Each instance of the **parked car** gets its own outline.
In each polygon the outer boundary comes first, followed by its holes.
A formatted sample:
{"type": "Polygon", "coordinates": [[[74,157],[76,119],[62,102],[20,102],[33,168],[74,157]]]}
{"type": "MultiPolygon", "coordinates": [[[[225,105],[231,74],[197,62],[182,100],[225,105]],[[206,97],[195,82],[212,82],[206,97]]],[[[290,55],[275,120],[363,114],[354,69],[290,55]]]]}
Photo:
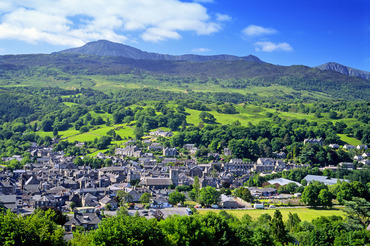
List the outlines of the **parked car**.
{"type": "Polygon", "coordinates": [[[211,204],[211,208],[216,209],[220,208],[219,207],[217,204],[213,204],[212,206],[211,204]]]}

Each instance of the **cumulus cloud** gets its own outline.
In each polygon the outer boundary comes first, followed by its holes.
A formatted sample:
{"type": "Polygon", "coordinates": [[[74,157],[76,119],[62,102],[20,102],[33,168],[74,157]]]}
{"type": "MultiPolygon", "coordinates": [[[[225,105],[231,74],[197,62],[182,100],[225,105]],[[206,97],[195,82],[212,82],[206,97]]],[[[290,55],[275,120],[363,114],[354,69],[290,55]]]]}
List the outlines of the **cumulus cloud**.
{"type": "Polygon", "coordinates": [[[242,33],[247,36],[254,37],[258,36],[269,35],[277,33],[277,32],[275,29],[271,28],[266,28],[261,26],[253,25],[249,25],[249,26],[242,30],[242,33]]]}
{"type": "MultiPolygon", "coordinates": [[[[143,0],[110,0],[109,2],[102,0],[16,0],[12,1],[0,0],[0,39],[14,39],[34,43],[45,42],[56,45],[77,46],[92,40],[103,39],[119,42],[124,42],[132,38],[140,37],[144,40],[156,42],[168,39],[182,39],[181,32],[190,32],[200,35],[208,35],[219,31],[222,27],[221,22],[231,19],[228,15],[218,14],[213,18],[207,13],[207,9],[199,3],[195,2],[182,2],[178,0],[157,0],[153,1],[143,0]]],[[[199,2],[211,2],[206,0],[198,1],[199,2]]]]}
{"type": "Polygon", "coordinates": [[[194,2],[208,3],[212,3],[215,1],[213,0],[194,0],[194,2]]]}
{"type": "Polygon", "coordinates": [[[291,45],[285,42],[276,44],[272,42],[266,41],[262,42],[256,42],[254,45],[256,46],[255,50],[258,51],[268,52],[279,51],[292,51],[293,49],[291,45]]]}
{"type": "Polygon", "coordinates": [[[229,16],[229,15],[217,13],[216,15],[216,19],[221,22],[225,21],[229,21],[233,19],[229,16]]]}
{"type": "Polygon", "coordinates": [[[212,51],[210,49],[206,48],[194,48],[196,49],[192,49],[192,52],[198,53],[202,53],[212,51]]]}

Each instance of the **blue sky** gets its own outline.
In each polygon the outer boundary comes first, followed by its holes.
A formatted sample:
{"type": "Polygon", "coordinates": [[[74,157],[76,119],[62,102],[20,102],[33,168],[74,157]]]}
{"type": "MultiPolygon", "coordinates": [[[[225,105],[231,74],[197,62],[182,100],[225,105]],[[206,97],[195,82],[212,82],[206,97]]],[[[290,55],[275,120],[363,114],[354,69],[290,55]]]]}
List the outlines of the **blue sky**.
{"type": "Polygon", "coordinates": [[[287,0],[150,0],[65,0],[0,0],[0,54],[49,53],[72,47],[77,47],[94,40],[105,39],[130,45],[146,51],[176,55],[192,53],[205,55],[226,54],[241,56],[252,54],[269,63],[284,65],[299,65],[315,66],[331,61],[339,63],[362,70],[370,71],[370,0],[311,0],[307,1],[287,0]]]}

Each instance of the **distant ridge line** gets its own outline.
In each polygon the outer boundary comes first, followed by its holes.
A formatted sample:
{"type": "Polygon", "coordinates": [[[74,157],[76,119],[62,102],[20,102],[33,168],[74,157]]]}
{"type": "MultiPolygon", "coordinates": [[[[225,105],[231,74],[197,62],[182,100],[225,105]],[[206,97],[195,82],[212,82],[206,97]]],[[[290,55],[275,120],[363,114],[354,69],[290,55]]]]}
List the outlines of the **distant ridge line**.
{"type": "Polygon", "coordinates": [[[105,40],[100,40],[96,41],[90,42],[82,46],[77,48],[73,48],[60,51],[54,53],[60,53],[83,54],[101,56],[120,56],[128,58],[138,59],[153,60],[178,61],[188,61],[199,62],[219,60],[228,61],[237,61],[235,60],[249,61],[259,63],[266,63],[257,57],[252,55],[241,57],[230,55],[223,54],[219,55],[215,55],[207,56],[190,54],[180,55],[173,55],[154,53],[143,51],[139,49],[126,45],[105,40]]]}
{"type": "Polygon", "coordinates": [[[353,76],[361,77],[361,78],[369,80],[370,78],[370,72],[365,71],[352,68],[338,63],[333,62],[329,62],[322,65],[315,67],[321,70],[329,70],[338,72],[346,75],[353,76]]]}

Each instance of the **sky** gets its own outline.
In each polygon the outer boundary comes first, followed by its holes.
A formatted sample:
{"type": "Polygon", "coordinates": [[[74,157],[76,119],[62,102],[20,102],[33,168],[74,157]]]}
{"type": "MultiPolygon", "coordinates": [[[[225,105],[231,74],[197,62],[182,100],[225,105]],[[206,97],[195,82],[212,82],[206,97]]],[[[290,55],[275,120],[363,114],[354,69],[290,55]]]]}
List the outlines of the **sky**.
{"type": "Polygon", "coordinates": [[[266,62],[285,66],[296,65],[318,66],[330,61],[370,72],[370,0],[364,0],[184,0],[10,0],[0,0],[0,55],[15,54],[49,53],[83,45],[88,42],[103,39],[126,44],[145,51],[172,55],[191,54],[207,55],[226,54],[239,56],[254,55],[266,62]]]}

